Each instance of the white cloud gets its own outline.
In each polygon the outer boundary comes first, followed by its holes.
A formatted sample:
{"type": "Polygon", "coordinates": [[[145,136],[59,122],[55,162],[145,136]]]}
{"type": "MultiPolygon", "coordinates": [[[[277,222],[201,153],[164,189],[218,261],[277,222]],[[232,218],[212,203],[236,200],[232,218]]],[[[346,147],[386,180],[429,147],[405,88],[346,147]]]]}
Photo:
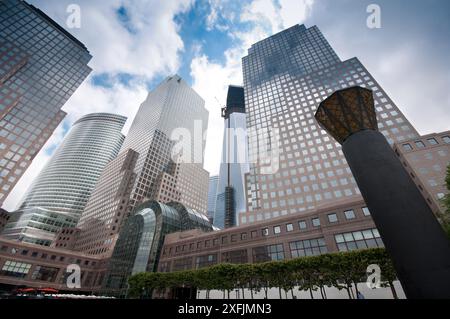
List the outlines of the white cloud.
{"type": "Polygon", "coordinates": [[[442,72],[441,65],[434,63],[427,57],[420,45],[411,43],[400,45],[382,53],[375,59],[371,58],[369,70],[380,83],[407,118],[418,131],[422,135],[449,130],[450,115],[447,108],[450,104],[450,95],[448,88],[450,85],[450,77],[448,73],[442,72]]]}
{"type": "Polygon", "coordinates": [[[314,4],[314,0],[279,0],[280,6],[280,11],[279,13],[281,17],[283,25],[283,29],[300,23],[306,20],[310,15],[314,4]]]}
{"type": "Polygon", "coordinates": [[[243,8],[243,11],[241,15],[241,22],[252,22],[258,25],[268,28],[269,32],[273,34],[277,32],[282,29],[282,20],[280,15],[280,11],[276,4],[273,0],[255,0],[243,8]]]}
{"type": "MultiPolygon", "coordinates": [[[[81,28],[68,30],[72,33],[86,45],[93,56],[90,66],[98,73],[127,73],[144,76],[151,78],[158,74],[165,74],[174,73],[179,67],[179,55],[184,48],[183,42],[178,33],[178,27],[173,18],[177,14],[184,12],[190,8],[192,0],[115,0],[101,1],[79,0],[77,2],[81,9],[81,28]],[[119,20],[116,12],[121,6],[125,8],[130,21],[125,25],[119,20]]],[[[36,0],[31,1],[59,23],[64,26],[68,15],[65,10],[72,0],[53,0],[47,1],[36,0]]]]}

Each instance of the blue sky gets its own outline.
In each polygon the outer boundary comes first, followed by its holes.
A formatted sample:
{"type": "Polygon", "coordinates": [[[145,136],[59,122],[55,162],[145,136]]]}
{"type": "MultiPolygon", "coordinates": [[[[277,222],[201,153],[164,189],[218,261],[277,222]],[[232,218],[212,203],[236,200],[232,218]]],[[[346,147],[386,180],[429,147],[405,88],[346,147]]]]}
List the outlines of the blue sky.
{"type": "Polygon", "coordinates": [[[450,0],[285,0],[100,0],[28,0],[65,27],[68,15],[67,8],[69,4],[78,4],[81,10],[81,28],[67,29],[87,46],[93,57],[90,64],[93,71],[63,108],[68,114],[9,197],[6,203],[8,208],[13,208],[30,182],[42,168],[60,143],[72,124],[82,115],[93,112],[110,112],[126,115],[129,119],[123,133],[126,133],[139,106],[145,99],[147,93],[169,74],[178,73],[205,99],[210,115],[207,145],[205,152],[205,168],[213,174],[218,173],[222,135],[222,122],[220,108],[224,102],[228,84],[242,84],[241,59],[251,44],[297,23],[303,23],[308,27],[317,25],[343,60],[357,56],[401,109],[421,134],[450,129],[450,58],[450,19],[446,18],[450,10],[450,0]],[[381,9],[381,29],[369,29],[366,24],[368,4],[377,3],[381,9]]]}

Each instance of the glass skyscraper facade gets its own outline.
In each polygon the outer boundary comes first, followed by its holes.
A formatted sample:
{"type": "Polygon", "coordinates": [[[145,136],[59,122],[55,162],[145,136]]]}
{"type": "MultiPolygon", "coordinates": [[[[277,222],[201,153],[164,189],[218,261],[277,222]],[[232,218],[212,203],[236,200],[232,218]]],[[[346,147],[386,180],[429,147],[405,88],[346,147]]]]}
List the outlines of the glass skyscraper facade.
{"type": "Polygon", "coordinates": [[[219,176],[212,176],[209,178],[208,197],[208,206],[207,208],[208,216],[210,220],[214,218],[215,208],[216,207],[217,189],[219,178],[219,176]]]}
{"type": "Polygon", "coordinates": [[[95,186],[105,166],[116,157],[121,147],[124,137],[121,131],[127,118],[119,115],[104,113],[94,113],[82,117],[76,122],[50,160],[32,184],[16,212],[12,213],[10,222],[6,227],[3,235],[9,238],[40,244],[49,245],[55,232],[61,228],[75,226],[82,213],[95,186]]]}
{"type": "Polygon", "coordinates": [[[340,147],[319,125],[314,119],[314,115],[320,102],[337,90],[357,85],[373,90],[380,131],[384,134],[390,143],[400,142],[418,137],[418,133],[376,81],[356,57],[342,62],[317,27],[307,28],[303,25],[296,25],[255,44],[248,51],[248,55],[243,58],[243,69],[248,130],[255,129],[259,134],[249,134],[249,150],[250,172],[246,180],[247,204],[247,212],[240,217],[241,223],[251,223],[284,215],[305,212],[324,206],[361,200],[360,193],[340,147]],[[262,150],[274,151],[267,162],[260,155],[262,150]]]}
{"type": "Polygon", "coordinates": [[[243,87],[233,86],[229,86],[228,90],[226,107],[223,112],[225,122],[222,153],[222,159],[217,190],[214,220],[214,226],[222,229],[239,225],[239,214],[246,212],[245,186],[245,174],[248,173],[247,139],[246,130],[246,117],[245,110],[244,91],[243,87]]]}
{"type": "Polygon", "coordinates": [[[166,203],[174,201],[207,215],[208,172],[203,169],[203,155],[202,148],[205,144],[203,137],[208,125],[208,112],[204,106],[204,100],[180,77],[175,75],[167,78],[152,91],[141,105],[127,135],[117,158],[107,165],[78,223],[81,233],[76,245],[76,249],[89,254],[110,254],[123,223],[137,205],[151,199],[166,203]],[[180,143],[184,151],[192,155],[187,162],[180,162],[178,154],[173,148],[180,143]],[[196,159],[194,153],[195,143],[200,143],[196,159]],[[188,134],[179,140],[180,135],[172,135],[178,131],[188,134]]]}
{"type": "Polygon", "coordinates": [[[91,71],[87,65],[90,60],[91,56],[85,46],[56,23],[43,12],[24,1],[14,0],[1,0],[0,5],[0,206],[42,147],[65,116],[65,112],[61,110],[63,106],[91,71]]]}

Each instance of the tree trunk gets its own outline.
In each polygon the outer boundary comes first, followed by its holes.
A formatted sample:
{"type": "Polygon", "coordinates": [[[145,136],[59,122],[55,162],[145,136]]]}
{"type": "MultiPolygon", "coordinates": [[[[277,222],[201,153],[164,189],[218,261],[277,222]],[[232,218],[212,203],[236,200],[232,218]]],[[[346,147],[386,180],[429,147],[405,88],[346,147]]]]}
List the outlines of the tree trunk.
{"type": "Polygon", "coordinates": [[[265,299],[268,299],[268,288],[266,287],[264,288],[265,294],[265,299]]]}
{"type": "Polygon", "coordinates": [[[323,292],[326,300],[327,299],[328,299],[326,292],[326,287],[323,287],[323,292]]]}
{"type": "Polygon", "coordinates": [[[348,294],[349,298],[349,299],[353,299],[351,293],[351,292],[348,285],[347,286],[346,288],[345,288],[348,294]]]}
{"type": "Polygon", "coordinates": [[[230,298],[230,292],[231,291],[227,290],[227,296],[229,300],[230,298]]]}
{"type": "Polygon", "coordinates": [[[355,290],[357,298],[358,298],[359,292],[358,287],[358,283],[355,282],[354,285],[355,283],[355,290]]]}
{"type": "Polygon", "coordinates": [[[279,298],[282,299],[281,287],[280,289],[279,287],[279,298]]]}
{"type": "Polygon", "coordinates": [[[312,293],[312,288],[309,288],[311,299],[314,299],[313,292],[312,293]]]}
{"type": "Polygon", "coordinates": [[[246,288],[242,287],[242,299],[245,299],[245,289],[246,288]]]}
{"type": "Polygon", "coordinates": [[[389,282],[389,285],[391,289],[391,291],[393,295],[394,299],[398,299],[398,295],[397,293],[394,285],[393,282],[389,282]]]}
{"type": "Polygon", "coordinates": [[[225,299],[225,290],[223,290],[223,299],[225,299]]]}
{"type": "Polygon", "coordinates": [[[323,287],[321,286],[320,286],[320,291],[322,299],[326,299],[324,297],[323,291],[323,287]]]}

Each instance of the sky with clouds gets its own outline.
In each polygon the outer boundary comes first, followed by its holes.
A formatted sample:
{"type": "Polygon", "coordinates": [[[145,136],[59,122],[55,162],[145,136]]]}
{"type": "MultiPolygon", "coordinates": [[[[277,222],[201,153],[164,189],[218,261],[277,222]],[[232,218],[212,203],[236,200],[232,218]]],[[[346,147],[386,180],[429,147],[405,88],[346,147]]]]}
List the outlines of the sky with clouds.
{"type": "Polygon", "coordinates": [[[450,9],[450,1],[446,0],[191,0],[28,0],[66,28],[68,4],[78,4],[81,10],[81,29],[67,29],[87,46],[93,57],[90,63],[93,71],[63,108],[68,114],[63,123],[59,126],[5,202],[5,209],[13,210],[30,183],[44,166],[71,126],[81,115],[94,112],[110,112],[126,115],[129,119],[124,129],[126,133],[136,112],[150,90],[168,75],[178,73],[205,99],[210,115],[204,167],[212,174],[217,174],[219,169],[223,124],[219,110],[225,102],[228,84],[242,84],[241,60],[252,44],[295,24],[304,23],[307,27],[318,26],[342,60],[357,56],[379,82],[421,134],[450,130],[450,120],[450,19],[446,18],[450,9]],[[367,5],[375,3],[381,7],[381,29],[367,28],[367,5]]]}

